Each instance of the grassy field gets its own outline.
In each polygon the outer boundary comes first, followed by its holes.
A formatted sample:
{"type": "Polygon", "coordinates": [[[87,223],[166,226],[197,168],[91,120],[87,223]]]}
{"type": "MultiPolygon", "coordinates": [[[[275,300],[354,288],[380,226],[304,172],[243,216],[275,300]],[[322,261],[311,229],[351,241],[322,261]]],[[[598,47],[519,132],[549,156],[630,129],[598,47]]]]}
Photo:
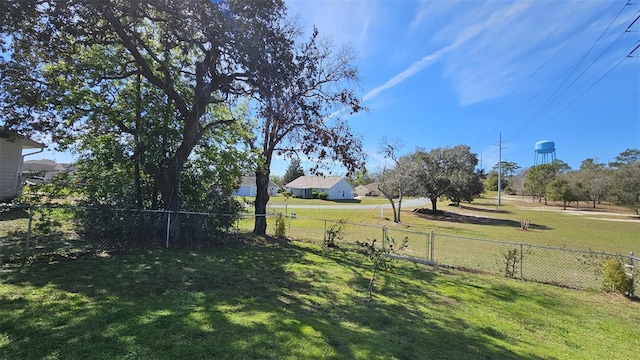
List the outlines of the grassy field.
{"type": "MultiPolygon", "coordinates": [[[[282,205],[286,204],[293,205],[341,205],[358,204],[363,205],[384,204],[388,204],[389,202],[385,197],[362,197],[351,200],[331,200],[309,199],[296,198],[280,196],[272,196],[269,200],[269,204],[277,204],[282,205]]],[[[246,200],[253,200],[253,198],[247,197],[246,200]]]]}
{"type": "MultiPolygon", "coordinates": [[[[336,224],[329,219],[341,219],[347,221],[338,242],[370,241],[377,238],[379,246],[385,236],[399,240],[408,239],[408,246],[401,255],[486,273],[591,290],[601,290],[603,282],[601,271],[607,255],[562,250],[573,249],[628,255],[630,251],[640,255],[640,220],[625,209],[599,205],[597,209],[585,208],[564,210],[557,204],[546,205],[520,197],[504,197],[502,206],[496,206],[496,199],[490,195],[459,207],[447,206],[446,202],[438,205],[445,212],[435,215],[414,213],[411,208],[404,207],[401,225],[390,221],[390,209],[385,209],[383,215],[378,207],[380,199],[365,198],[358,205],[353,202],[330,202],[319,200],[291,199],[308,208],[289,208],[289,214],[296,212],[298,216],[287,219],[286,233],[289,238],[320,243],[325,239],[325,232],[336,224]],[[516,251],[515,272],[508,273],[504,256],[510,251],[516,251]],[[526,218],[531,224],[529,230],[522,230],[519,223],[526,218]],[[484,241],[475,239],[490,239],[502,242],[484,241]],[[371,207],[352,208],[361,204],[371,207]],[[323,205],[316,209],[307,206],[323,205]],[[549,249],[540,246],[550,246],[556,249],[549,249]],[[530,244],[522,246],[509,243],[530,244]]],[[[27,256],[50,258],[49,254],[64,254],[90,251],[111,238],[111,235],[89,241],[76,235],[70,225],[72,215],[59,209],[53,211],[44,222],[37,213],[34,217],[32,237],[26,247],[28,212],[16,210],[0,213],[0,263],[20,261],[27,256]]],[[[239,232],[250,232],[253,227],[253,217],[250,213],[248,218],[239,222],[239,232]]],[[[268,233],[274,235],[275,221],[273,217],[269,220],[268,233]]],[[[636,269],[636,284],[640,289],[640,269],[636,269]]],[[[620,261],[627,263],[629,258],[619,257],[620,261]]],[[[285,211],[281,207],[271,211],[285,211]]]]}
{"type": "Polygon", "coordinates": [[[209,249],[196,252],[170,249],[82,260],[30,264],[23,268],[3,266],[0,277],[0,359],[423,359],[634,359],[640,348],[640,304],[615,295],[585,292],[398,262],[394,271],[380,278],[371,301],[367,301],[366,290],[371,269],[370,263],[360,255],[339,250],[327,251],[316,245],[298,242],[253,242],[209,249]]]}
{"type": "MultiPolygon", "coordinates": [[[[298,209],[288,208],[287,213],[295,212],[298,218],[290,224],[294,234],[322,233],[324,224],[315,220],[305,218],[345,220],[350,223],[428,232],[433,230],[438,233],[522,243],[554,246],[574,249],[599,251],[623,254],[635,253],[640,255],[640,218],[626,209],[599,204],[595,210],[583,202],[580,209],[570,208],[564,211],[559,204],[551,204],[546,206],[542,203],[534,202],[529,197],[511,196],[504,196],[501,207],[497,205],[496,193],[489,193],[485,197],[459,207],[451,207],[445,202],[438,203],[438,208],[446,212],[443,216],[431,216],[414,213],[412,208],[405,208],[402,213],[402,225],[393,223],[391,209],[385,209],[382,218],[380,209],[339,209],[340,203],[335,203],[335,208],[298,209]],[[521,231],[520,224],[522,220],[529,220],[531,225],[528,231],[521,231]]],[[[291,199],[299,201],[306,205],[326,205],[327,201],[317,200],[291,199]]],[[[387,204],[386,200],[364,198],[362,203],[384,200],[379,204],[387,204]]],[[[364,236],[379,236],[379,230],[372,230],[364,236]]],[[[250,228],[252,224],[248,220],[243,228],[250,228]]],[[[280,208],[273,208],[273,212],[285,212],[280,208]]]]}

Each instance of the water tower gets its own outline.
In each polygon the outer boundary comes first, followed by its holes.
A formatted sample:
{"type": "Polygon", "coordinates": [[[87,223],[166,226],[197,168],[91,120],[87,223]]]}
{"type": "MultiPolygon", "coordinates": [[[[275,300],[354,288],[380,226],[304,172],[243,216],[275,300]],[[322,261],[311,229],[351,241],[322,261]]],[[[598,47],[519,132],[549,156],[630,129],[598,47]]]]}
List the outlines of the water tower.
{"type": "Polygon", "coordinates": [[[545,141],[540,141],[536,142],[534,150],[535,154],[534,162],[534,166],[540,164],[546,164],[552,162],[556,160],[555,149],[555,145],[553,141],[543,140],[545,141]]]}

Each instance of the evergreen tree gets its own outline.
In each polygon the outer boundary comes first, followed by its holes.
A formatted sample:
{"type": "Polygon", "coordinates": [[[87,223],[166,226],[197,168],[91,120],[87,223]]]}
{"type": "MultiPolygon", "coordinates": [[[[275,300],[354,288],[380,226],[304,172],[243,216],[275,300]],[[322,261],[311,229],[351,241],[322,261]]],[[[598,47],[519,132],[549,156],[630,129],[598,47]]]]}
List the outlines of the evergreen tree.
{"type": "Polygon", "coordinates": [[[304,171],[301,166],[301,162],[299,158],[293,158],[283,177],[283,185],[285,185],[298,178],[305,175],[304,171]]]}

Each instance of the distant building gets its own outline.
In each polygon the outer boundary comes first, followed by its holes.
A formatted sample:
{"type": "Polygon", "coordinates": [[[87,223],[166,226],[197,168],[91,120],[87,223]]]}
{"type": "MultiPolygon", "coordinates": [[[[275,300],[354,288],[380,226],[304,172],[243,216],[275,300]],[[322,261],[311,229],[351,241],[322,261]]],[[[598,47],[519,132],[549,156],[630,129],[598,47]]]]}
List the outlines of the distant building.
{"type": "Polygon", "coordinates": [[[25,137],[0,128],[0,201],[4,202],[12,200],[21,194],[23,165],[25,156],[27,156],[42,152],[46,146],[36,142],[25,137]],[[34,152],[23,154],[25,150],[32,150],[39,149],[34,152]]]}
{"type": "Polygon", "coordinates": [[[45,159],[41,160],[30,160],[24,162],[23,170],[23,174],[26,179],[37,179],[46,182],[50,182],[53,177],[58,174],[68,170],[63,165],[58,163],[53,160],[45,159]]]}
{"type": "MultiPolygon", "coordinates": [[[[234,193],[234,195],[241,196],[250,196],[255,197],[257,193],[256,178],[255,176],[242,176],[241,183],[238,188],[234,193]]],[[[269,180],[268,190],[269,196],[277,196],[279,192],[279,186],[273,182],[274,181],[269,180]]]]}
{"type": "Polygon", "coordinates": [[[378,183],[376,182],[364,185],[358,185],[355,189],[356,194],[359,196],[379,196],[380,190],[379,192],[378,183]]]}
{"type": "Polygon", "coordinates": [[[370,196],[370,191],[366,186],[362,185],[359,185],[355,187],[355,192],[357,196],[370,196]]]}
{"type": "Polygon", "coordinates": [[[379,196],[380,194],[379,186],[378,182],[375,182],[371,183],[364,185],[369,191],[369,194],[366,196],[379,196]]]}
{"type": "Polygon", "coordinates": [[[314,191],[318,193],[323,192],[327,193],[327,199],[332,200],[349,199],[353,199],[355,191],[353,187],[348,182],[344,177],[331,177],[309,176],[302,176],[285,185],[285,189],[291,192],[293,197],[306,198],[313,198],[312,192],[314,191]]]}

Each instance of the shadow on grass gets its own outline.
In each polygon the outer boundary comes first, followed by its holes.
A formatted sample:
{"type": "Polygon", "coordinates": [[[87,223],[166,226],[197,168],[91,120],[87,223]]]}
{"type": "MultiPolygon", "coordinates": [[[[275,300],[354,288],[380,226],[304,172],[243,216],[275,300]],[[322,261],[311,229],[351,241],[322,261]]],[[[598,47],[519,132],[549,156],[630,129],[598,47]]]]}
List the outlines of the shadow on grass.
{"type": "Polygon", "coordinates": [[[7,232],[4,236],[0,236],[0,263],[15,262],[21,262],[26,259],[29,262],[54,257],[58,255],[65,256],[73,254],[84,253],[91,249],[91,245],[68,232],[60,231],[60,226],[56,224],[52,225],[34,221],[28,247],[26,248],[28,235],[26,229],[12,230],[7,232]]]}
{"type": "Polygon", "coordinates": [[[34,358],[57,357],[71,359],[151,358],[156,359],[192,358],[263,359],[374,359],[490,358],[509,359],[540,359],[537,355],[513,352],[493,340],[505,336],[489,328],[470,332],[471,325],[455,315],[454,299],[424,292],[415,282],[431,283],[437,275],[417,265],[404,266],[395,274],[383,274],[377,284],[374,301],[365,301],[365,294],[370,269],[352,253],[337,251],[328,252],[305,244],[270,241],[258,241],[253,243],[224,246],[195,252],[184,250],[160,250],[95,259],[32,264],[20,270],[7,268],[0,272],[0,280],[13,288],[0,294],[0,358],[34,358]],[[436,319],[423,310],[430,309],[447,314],[436,319]]]}
{"type": "Polygon", "coordinates": [[[497,214],[509,214],[513,213],[511,211],[502,209],[486,208],[475,207],[466,205],[459,205],[458,207],[462,209],[481,212],[497,214]]]}
{"type": "Polygon", "coordinates": [[[0,211],[0,222],[5,221],[9,221],[21,219],[28,219],[29,217],[29,212],[24,209],[12,208],[0,211]]]}
{"type": "Polygon", "coordinates": [[[327,202],[341,204],[359,204],[363,201],[360,199],[338,199],[334,200],[328,199],[327,200],[323,200],[323,202],[327,202]]]}
{"type": "MultiPolygon", "coordinates": [[[[465,215],[452,212],[443,211],[439,210],[434,212],[430,209],[423,208],[414,210],[414,213],[421,218],[436,221],[442,221],[458,223],[482,225],[487,225],[500,226],[520,228],[522,224],[518,221],[506,219],[499,219],[487,217],[465,215]]],[[[530,223],[529,225],[529,229],[542,230],[547,230],[552,229],[545,225],[530,223]]]]}

